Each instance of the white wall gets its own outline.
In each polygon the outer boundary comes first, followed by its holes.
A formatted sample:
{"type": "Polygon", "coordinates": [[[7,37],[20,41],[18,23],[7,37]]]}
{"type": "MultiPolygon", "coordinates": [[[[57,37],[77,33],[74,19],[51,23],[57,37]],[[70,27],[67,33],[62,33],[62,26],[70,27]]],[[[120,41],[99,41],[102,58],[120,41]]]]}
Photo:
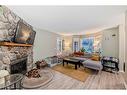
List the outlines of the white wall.
{"type": "Polygon", "coordinates": [[[125,19],[125,53],[126,51],[125,55],[125,59],[126,63],[124,64],[126,64],[126,68],[125,69],[127,74],[127,12],[126,10],[125,19]]]}
{"type": "Polygon", "coordinates": [[[100,30],[108,29],[114,27],[119,26],[119,67],[120,71],[123,71],[123,65],[125,61],[125,13],[124,13],[120,15],[119,15],[117,19],[118,20],[113,21],[115,20],[111,21],[108,22],[110,23],[105,24],[102,29],[101,27],[100,30]]]}
{"type": "Polygon", "coordinates": [[[120,62],[119,67],[122,72],[123,70],[125,59],[125,29],[123,27],[125,26],[121,24],[120,26],[119,24],[119,64],[120,62]]]}
{"type": "Polygon", "coordinates": [[[105,56],[109,56],[119,58],[119,28],[118,27],[114,27],[114,28],[107,29],[103,31],[102,32],[102,55],[105,56]],[[117,36],[112,36],[112,35],[116,35],[117,36]]]}
{"type": "Polygon", "coordinates": [[[124,78],[127,85],[127,12],[126,10],[125,19],[125,50],[126,54],[125,55],[125,69],[124,78]]]}
{"type": "Polygon", "coordinates": [[[36,35],[34,44],[33,53],[34,62],[38,60],[42,60],[42,58],[44,58],[56,55],[57,51],[56,49],[57,47],[57,37],[61,36],[59,35],[45,30],[37,29],[35,28],[34,30],[36,31],[36,35]]]}
{"type": "Polygon", "coordinates": [[[125,15],[124,13],[121,17],[121,23],[119,25],[119,65],[120,71],[124,71],[123,70],[125,59],[125,15]]]}

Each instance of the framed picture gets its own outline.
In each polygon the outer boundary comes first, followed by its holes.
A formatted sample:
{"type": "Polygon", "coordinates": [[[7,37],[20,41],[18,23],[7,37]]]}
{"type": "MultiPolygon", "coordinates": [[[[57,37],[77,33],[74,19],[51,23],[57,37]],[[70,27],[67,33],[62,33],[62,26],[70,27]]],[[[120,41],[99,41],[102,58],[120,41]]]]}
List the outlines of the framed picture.
{"type": "Polygon", "coordinates": [[[18,43],[27,44],[33,44],[34,42],[35,37],[36,33],[32,28],[25,24],[21,21],[19,21],[18,24],[16,31],[14,42],[18,43]]]}

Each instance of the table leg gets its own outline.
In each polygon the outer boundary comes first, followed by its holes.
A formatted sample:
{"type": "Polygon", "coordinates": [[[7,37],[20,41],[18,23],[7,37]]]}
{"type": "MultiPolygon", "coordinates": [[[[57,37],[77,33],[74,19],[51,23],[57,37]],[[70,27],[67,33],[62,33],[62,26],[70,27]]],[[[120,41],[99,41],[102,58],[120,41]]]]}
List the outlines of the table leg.
{"type": "Polygon", "coordinates": [[[6,91],[8,88],[9,87],[5,87],[6,91]]]}
{"type": "Polygon", "coordinates": [[[80,62],[78,65],[80,69],[80,62]]]}
{"type": "Polygon", "coordinates": [[[119,71],[118,63],[115,63],[115,68],[116,66],[117,71],[119,71]]]}
{"type": "Polygon", "coordinates": [[[16,83],[14,83],[14,89],[16,89],[16,83]]]}
{"type": "Polygon", "coordinates": [[[77,71],[77,64],[75,64],[75,68],[77,71]]]}
{"type": "Polygon", "coordinates": [[[64,65],[64,59],[63,61],[63,67],[64,65]]]}
{"type": "Polygon", "coordinates": [[[19,85],[19,89],[22,89],[22,82],[20,81],[19,85]]]}

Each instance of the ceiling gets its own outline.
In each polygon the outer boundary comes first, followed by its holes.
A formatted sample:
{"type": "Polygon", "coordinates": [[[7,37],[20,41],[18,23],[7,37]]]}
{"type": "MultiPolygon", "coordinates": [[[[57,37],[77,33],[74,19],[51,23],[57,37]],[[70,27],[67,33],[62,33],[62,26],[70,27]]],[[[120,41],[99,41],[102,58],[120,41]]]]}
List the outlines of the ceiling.
{"type": "Polygon", "coordinates": [[[127,8],[127,6],[6,6],[9,8],[15,13],[22,18],[27,22],[33,26],[34,27],[41,29],[49,30],[49,31],[65,35],[77,34],[84,33],[89,30],[98,28],[98,27],[102,26],[110,21],[115,21],[120,14],[124,13],[127,8]]]}

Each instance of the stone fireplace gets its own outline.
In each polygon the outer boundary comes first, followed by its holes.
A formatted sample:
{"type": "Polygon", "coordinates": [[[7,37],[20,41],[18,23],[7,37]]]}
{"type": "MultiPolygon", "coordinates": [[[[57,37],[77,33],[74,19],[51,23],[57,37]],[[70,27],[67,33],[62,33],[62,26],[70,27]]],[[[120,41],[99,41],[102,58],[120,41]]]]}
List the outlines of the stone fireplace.
{"type": "MultiPolygon", "coordinates": [[[[0,48],[0,70],[3,69],[7,69],[11,74],[11,68],[9,68],[15,64],[15,63],[17,64],[21,64],[21,63],[25,64],[26,66],[26,70],[30,70],[32,68],[33,62],[33,46],[19,46],[21,45],[17,46],[5,46],[1,45],[0,48]],[[25,61],[27,61],[26,64],[23,62],[25,61]],[[27,55],[27,59],[26,57],[27,55]],[[24,61],[23,60],[24,58],[24,61]],[[20,62],[17,62],[18,61],[20,62]]],[[[5,6],[0,6],[1,7],[0,20],[0,42],[12,42],[14,38],[15,34],[15,31],[19,20],[21,20],[27,25],[32,28],[32,26],[28,24],[22,19],[10,10],[5,6]]]]}
{"type": "Polygon", "coordinates": [[[0,51],[0,64],[2,69],[7,69],[11,74],[11,68],[9,67],[13,66],[13,64],[23,63],[21,62],[25,60],[26,60],[26,64],[25,64],[27,68],[27,70],[30,70],[31,69],[33,64],[32,65],[33,61],[33,54],[32,47],[14,47],[6,46],[8,47],[4,46],[1,46],[0,49],[1,53],[0,51]]]}

